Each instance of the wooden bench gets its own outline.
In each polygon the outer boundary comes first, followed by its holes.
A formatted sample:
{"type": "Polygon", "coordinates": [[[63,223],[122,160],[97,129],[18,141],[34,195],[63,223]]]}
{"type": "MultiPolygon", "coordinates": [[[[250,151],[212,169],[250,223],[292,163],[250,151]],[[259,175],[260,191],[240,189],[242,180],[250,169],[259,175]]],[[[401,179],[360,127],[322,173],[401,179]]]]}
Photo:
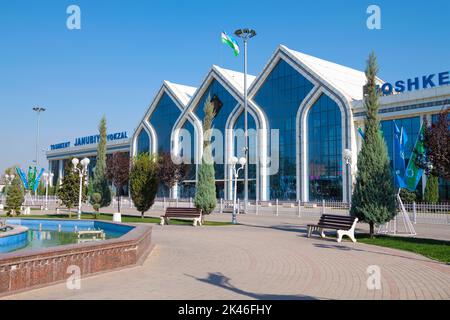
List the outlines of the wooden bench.
{"type": "Polygon", "coordinates": [[[196,208],[184,208],[168,207],[166,210],[165,214],[160,217],[161,218],[161,222],[160,223],[162,227],[165,224],[169,224],[169,220],[172,218],[177,218],[182,219],[193,220],[193,226],[202,225],[202,217],[201,210],[200,210],[196,208]]]}
{"type": "Polygon", "coordinates": [[[336,215],[325,214],[320,217],[319,223],[315,225],[309,224],[308,227],[308,233],[307,237],[310,237],[313,231],[319,231],[322,238],[326,237],[323,231],[325,229],[332,229],[337,230],[338,237],[337,242],[341,242],[344,235],[347,235],[355,244],[356,240],[354,234],[355,227],[358,221],[359,220],[355,217],[344,216],[336,215]]]}

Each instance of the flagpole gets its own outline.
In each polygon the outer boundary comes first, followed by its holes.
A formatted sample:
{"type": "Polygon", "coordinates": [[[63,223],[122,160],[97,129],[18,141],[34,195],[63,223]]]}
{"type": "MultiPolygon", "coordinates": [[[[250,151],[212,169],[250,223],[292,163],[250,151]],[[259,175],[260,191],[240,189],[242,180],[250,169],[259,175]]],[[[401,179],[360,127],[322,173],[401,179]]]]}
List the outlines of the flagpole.
{"type": "Polygon", "coordinates": [[[247,44],[248,40],[256,35],[256,31],[251,29],[239,29],[235,31],[235,35],[243,39],[244,45],[244,141],[245,139],[244,146],[245,157],[247,161],[247,164],[244,169],[244,212],[247,213],[248,211],[248,175],[249,171],[248,169],[250,164],[249,161],[248,131],[248,100],[247,77],[248,69],[247,56],[247,44]]]}

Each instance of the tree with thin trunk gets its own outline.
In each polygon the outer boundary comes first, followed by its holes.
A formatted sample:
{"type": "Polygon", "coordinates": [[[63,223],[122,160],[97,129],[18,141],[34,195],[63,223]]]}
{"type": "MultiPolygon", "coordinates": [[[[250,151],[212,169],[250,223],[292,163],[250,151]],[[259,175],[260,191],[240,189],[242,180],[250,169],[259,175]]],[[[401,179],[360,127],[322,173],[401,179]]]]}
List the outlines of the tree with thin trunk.
{"type": "Polygon", "coordinates": [[[112,157],[107,160],[107,166],[106,175],[108,180],[113,184],[116,189],[116,195],[118,206],[118,212],[121,212],[120,202],[123,191],[123,188],[127,183],[129,179],[130,167],[130,159],[128,155],[124,153],[114,153],[112,157]]]}
{"type": "Polygon", "coordinates": [[[360,221],[369,223],[370,229],[370,235],[373,239],[375,225],[380,225],[391,220],[396,215],[396,197],[394,183],[387,152],[386,144],[380,130],[380,122],[378,117],[379,101],[379,94],[376,83],[376,77],[378,69],[375,53],[371,53],[369,57],[366,72],[367,83],[366,88],[367,95],[365,96],[364,105],[366,110],[365,127],[365,136],[361,150],[358,156],[357,167],[358,168],[354,192],[352,198],[352,204],[350,212],[352,216],[356,216],[360,221]]]}
{"type": "Polygon", "coordinates": [[[20,179],[17,175],[15,177],[11,183],[11,185],[8,189],[6,199],[6,206],[5,208],[8,216],[18,214],[20,214],[20,208],[25,200],[23,187],[20,179]]]}
{"type": "Polygon", "coordinates": [[[215,208],[217,204],[216,194],[215,177],[214,163],[212,155],[211,145],[212,131],[211,133],[212,123],[215,117],[215,112],[213,103],[212,103],[209,95],[204,106],[203,133],[203,153],[202,162],[199,168],[197,188],[194,201],[196,208],[200,209],[203,214],[210,214],[215,208]]]}
{"type": "Polygon", "coordinates": [[[106,155],[107,133],[106,119],[104,116],[101,120],[99,127],[99,133],[100,137],[97,150],[97,158],[92,185],[92,193],[99,193],[101,196],[101,200],[100,207],[108,207],[111,203],[112,196],[111,191],[108,184],[106,176],[106,161],[107,157],[106,155]]]}
{"type": "Polygon", "coordinates": [[[75,173],[70,164],[68,164],[65,168],[64,178],[62,179],[62,183],[58,191],[58,197],[61,201],[63,205],[67,207],[69,211],[69,218],[71,218],[72,210],[78,202],[79,198],[79,175],[75,173]]]}
{"type": "Polygon", "coordinates": [[[149,210],[154,203],[158,188],[158,166],[157,159],[147,153],[143,153],[134,158],[133,161],[130,174],[130,193],[134,204],[138,211],[141,212],[141,217],[144,218],[144,213],[149,210]]]}
{"type": "MultiPolygon", "coordinates": [[[[179,163],[179,159],[172,159],[171,153],[161,153],[158,158],[158,176],[160,183],[171,191],[174,186],[183,179],[187,171],[187,165],[183,163],[179,163]]],[[[169,194],[170,198],[173,195],[169,194]]]]}
{"type": "Polygon", "coordinates": [[[427,161],[433,165],[431,166],[425,166],[426,175],[433,175],[437,177],[440,177],[446,180],[450,180],[450,126],[449,109],[447,109],[438,115],[438,121],[429,126],[426,117],[424,120],[425,124],[424,137],[424,144],[427,156],[427,161]]]}

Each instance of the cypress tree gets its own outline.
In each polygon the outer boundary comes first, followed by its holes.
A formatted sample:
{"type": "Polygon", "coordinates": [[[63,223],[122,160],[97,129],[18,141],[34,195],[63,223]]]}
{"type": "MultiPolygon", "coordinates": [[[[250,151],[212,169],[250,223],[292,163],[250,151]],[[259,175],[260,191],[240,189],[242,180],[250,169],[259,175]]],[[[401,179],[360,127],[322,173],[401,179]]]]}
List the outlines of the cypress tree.
{"type": "Polygon", "coordinates": [[[386,144],[380,130],[380,122],[378,117],[379,101],[379,93],[376,86],[376,76],[378,69],[375,53],[371,52],[367,63],[366,74],[367,81],[366,88],[367,95],[365,97],[364,105],[366,110],[365,127],[365,138],[360,152],[358,156],[357,166],[358,170],[356,179],[356,183],[352,199],[352,206],[350,212],[352,216],[356,216],[360,221],[369,223],[370,229],[370,236],[373,237],[375,225],[380,225],[391,220],[396,215],[396,197],[393,179],[388,157],[386,144]]]}
{"type": "Polygon", "coordinates": [[[215,208],[217,204],[216,194],[215,177],[214,162],[212,157],[211,142],[211,133],[212,123],[215,116],[214,106],[209,95],[204,106],[204,112],[205,116],[203,122],[203,148],[204,146],[202,162],[199,168],[197,188],[194,201],[196,208],[201,209],[203,214],[210,214],[215,208]]]}
{"type": "Polygon", "coordinates": [[[436,204],[439,200],[439,194],[438,177],[437,177],[433,175],[428,175],[426,185],[424,193],[424,201],[427,203],[431,203],[436,204]]]}
{"type": "Polygon", "coordinates": [[[111,204],[112,198],[111,191],[109,187],[106,175],[106,155],[107,133],[106,118],[102,117],[99,127],[100,138],[99,140],[97,152],[97,158],[92,185],[92,193],[99,193],[101,196],[100,207],[106,207],[111,204]]]}
{"type": "Polygon", "coordinates": [[[6,206],[5,208],[8,216],[13,215],[17,213],[20,213],[20,208],[24,201],[25,201],[24,196],[24,191],[21,182],[20,178],[16,176],[13,180],[11,184],[12,185],[8,187],[6,199],[6,206]]]}

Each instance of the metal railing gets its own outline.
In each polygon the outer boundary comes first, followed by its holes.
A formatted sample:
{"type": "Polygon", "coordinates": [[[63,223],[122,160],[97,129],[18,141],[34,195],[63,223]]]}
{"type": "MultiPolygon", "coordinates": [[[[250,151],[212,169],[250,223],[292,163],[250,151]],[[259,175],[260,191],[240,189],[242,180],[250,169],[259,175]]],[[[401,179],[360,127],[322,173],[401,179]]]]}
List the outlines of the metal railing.
{"type": "MultiPolygon", "coordinates": [[[[266,216],[293,216],[305,218],[317,218],[324,213],[342,215],[349,215],[350,204],[345,202],[331,201],[306,202],[296,201],[283,201],[275,199],[270,201],[259,201],[251,200],[249,201],[246,214],[250,214],[266,216]]],[[[450,203],[441,203],[437,204],[425,203],[405,203],[404,206],[409,215],[412,222],[422,224],[450,224],[450,203]]],[[[169,198],[157,198],[149,213],[152,213],[164,211],[167,207],[194,207],[194,198],[181,198],[177,199],[169,198]]],[[[219,199],[217,202],[217,206],[214,212],[225,214],[231,213],[233,209],[233,201],[229,200],[219,199]]],[[[121,208],[125,210],[135,210],[134,204],[130,197],[121,197],[121,208]]],[[[61,206],[57,196],[48,196],[48,209],[53,210],[61,206]]],[[[45,206],[46,201],[45,196],[32,196],[34,206],[45,206]]],[[[244,202],[238,198],[238,214],[244,214],[244,202]]],[[[110,208],[117,208],[117,198],[113,197],[110,208]]],[[[0,198],[0,204],[5,204],[5,197],[3,194],[0,198]]],[[[30,199],[27,199],[28,204],[30,199]]]]}

